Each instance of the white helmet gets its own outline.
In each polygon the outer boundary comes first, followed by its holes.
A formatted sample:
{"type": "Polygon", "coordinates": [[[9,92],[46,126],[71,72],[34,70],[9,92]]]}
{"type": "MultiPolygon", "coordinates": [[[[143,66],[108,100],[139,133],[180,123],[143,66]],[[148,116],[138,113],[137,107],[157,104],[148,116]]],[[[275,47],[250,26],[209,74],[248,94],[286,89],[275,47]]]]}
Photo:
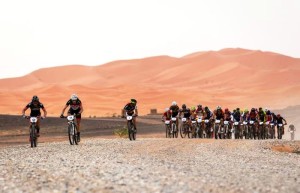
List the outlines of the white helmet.
{"type": "Polygon", "coordinates": [[[75,94],[72,94],[71,96],[71,100],[77,100],[78,98],[79,97],[75,94]]]}
{"type": "Polygon", "coordinates": [[[165,108],[165,112],[168,112],[169,110],[169,108],[165,108]]]}
{"type": "Polygon", "coordinates": [[[172,107],[173,106],[177,105],[176,101],[173,101],[172,103],[172,107]]]}

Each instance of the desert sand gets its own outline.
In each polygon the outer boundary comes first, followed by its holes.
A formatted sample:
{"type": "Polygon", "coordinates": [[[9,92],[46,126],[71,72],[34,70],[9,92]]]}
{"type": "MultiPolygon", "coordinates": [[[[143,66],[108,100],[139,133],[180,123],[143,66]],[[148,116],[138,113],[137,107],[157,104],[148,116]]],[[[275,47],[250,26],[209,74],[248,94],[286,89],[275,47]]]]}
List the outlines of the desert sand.
{"type": "Polygon", "coordinates": [[[166,56],[159,56],[140,59],[116,61],[102,65],[94,66],[72,65],[40,69],[22,77],[4,79],[0,79],[0,113],[5,114],[20,114],[22,109],[30,100],[33,95],[38,95],[48,110],[49,115],[58,116],[72,93],[77,93],[84,105],[84,111],[83,116],[109,116],[115,113],[120,114],[121,109],[130,98],[137,98],[140,114],[148,114],[150,109],[155,108],[160,112],[174,100],[180,105],[185,102],[188,106],[202,104],[214,108],[218,105],[231,108],[240,107],[267,107],[271,109],[279,109],[299,104],[300,90],[300,59],[290,57],[274,53],[255,50],[237,49],[225,49],[218,51],[211,51],[194,53],[178,58],[166,56]]]}

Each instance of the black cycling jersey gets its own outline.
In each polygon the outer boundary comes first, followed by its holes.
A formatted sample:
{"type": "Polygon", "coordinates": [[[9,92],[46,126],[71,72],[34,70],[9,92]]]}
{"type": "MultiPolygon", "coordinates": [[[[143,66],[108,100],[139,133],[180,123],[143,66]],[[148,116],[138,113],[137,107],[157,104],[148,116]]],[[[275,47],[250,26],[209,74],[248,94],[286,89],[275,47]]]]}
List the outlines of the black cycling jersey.
{"type": "Polygon", "coordinates": [[[261,111],[262,112],[258,112],[258,116],[260,121],[265,121],[265,113],[261,111]]]}
{"type": "Polygon", "coordinates": [[[216,119],[219,120],[224,119],[224,115],[221,110],[217,110],[216,113],[216,119]]]}
{"type": "Polygon", "coordinates": [[[283,122],[284,118],[282,117],[278,117],[280,118],[276,117],[276,123],[279,124],[283,124],[283,122]]]}
{"type": "Polygon", "coordinates": [[[127,113],[127,114],[131,116],[132,115],[134,114],[134,110],[138,109],[137,108],[137,105],[133,103],[129,103],[125,105],[124,109],[127,113]]]}
{"type": "Polygon", "coordinates": [[[233,117],[235,121],[240,122],[241,118],[241,113],[239,111],[235,111],[237,112],[233,113],[233,117]]]}
{"type": "Polygon", "coordinates": [[[183,109],[182,108],[181,113],[183,113],[183,117],[186,118],[190,118],[191,114],[191,113],[190,109],[186,108],[188,109],[183,109]]]}
{"type": "Polygon", "coordinates": [[[44,109],[44,105],[41,103],[40,102],[36,105],[33,104],[33,102],[30,102],[26,107],[31,109],[30,117],[31,116],[36,116],[34,117],[39,116],[41,115],[40,109],[44,109]]]}
{"type": "Polygon", "coordinates": [[[66,105],[71,107],[70,108],[70,109],[75,110],[80,110],[80,108],[81,102],[78,98],[74,104],[73,102],[71,99],[67,101],[66,105]]]}
{"type": "Polygon", "coordinates": [[[170,108],[169,108],[172,112],[172,117],[176,117],[178,115],[179,111],[179,107],[176,105],[172,106],[174,105],[170,106],[170,108]]]}

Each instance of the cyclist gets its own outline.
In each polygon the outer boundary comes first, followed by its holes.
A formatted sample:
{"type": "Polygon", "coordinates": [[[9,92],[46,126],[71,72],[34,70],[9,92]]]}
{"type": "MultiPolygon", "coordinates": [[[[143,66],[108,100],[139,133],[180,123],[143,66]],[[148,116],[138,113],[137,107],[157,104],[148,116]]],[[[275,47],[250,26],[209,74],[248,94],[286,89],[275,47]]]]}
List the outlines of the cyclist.
{"type": "Polygon", "coordinates": [[[133,118],[134,129],[136,130],[137,129],[136,124],[136,118],[138,115],[137,100],[135,99],[131,99],[129,103],[127,103],[123,109],[123,116],[121,117],[125,117],[127,115],[134,117],[133,118]],[[125,113],[126,111],[126,115],[125,113]]]}
{"type": "Polygon", "coordinates": [[[191,128],[191,122],[190,118],[191,116],[191,112],[189,108],[188,109],[184,103],[182,106],[182,108],[179,113],[179,116],[180,118],[183,113],[183,118],[186,118],[187,120],[187,122],[190,128],[191,128]]]}
{"type": "Polygon", "coordinates": [[[282,134],[283,136],[284,134],[284,125],[288,124],[287,123],[287,121],[279,114],[277,114],[276,117],[277,130],[277,134],[279,137],[278,133],[279,135],[279,124],[282,124],[282,129],[283,127],[282,134]],[[283,125],[283,120],[285,122],[283,125]]]}
{"type": "Polygon", "coordinates": [[[162,116],[162,122],[164,122],[168,120],[168,121],[171,120],[171,112],[169,108],[166,108],[162,116]]]}
{"type": "Polygon", "coordinates": [[[177,117],[179,113],[179,108],[176,102],[177,101],[173,101],[171,104],[170,108],[169,108],[171,113],[171,117],[176,117],[176,126],[178,129],[178,118],[177,117]]]}
{"type": "Polygon", "coordinates": [[[221,107],[222,106],[217,106],[216,111],[215,109],[213,115],[214,113],[214,119],[217,120],[221,120],[221,123],[224,119],[224,113],[221,107]]]}
{"type": "Polygon", "coordinates": [[[249,120],[252,121],[257,122],[257,112],[255,108],[252,108],[249,114],[249,120]]]}
{"type": "Polygon", "coordinates": [[[233,114],[233,121],[240,122],[241,120],[241,113],[240,108],[236,108],[236,110],[233,114]]]}
{"type": "Polygon", "coordinates": [[[80,142],[80,131],[81,115],[83,111],[83,106],[81,101],[76,94],[72,94],[70,98],[67,102],[64,108],[63,109],[60,117],[62,118],[64,117],[64,113],[67,107],[70,106],[70,109],[68,111],[68,115],[76,115],[77,127],[77,134],[78,142],[80,142]]]}
{"type": "Polygon", "coordinates": [[[38,118],[37,123],[37,137],[41,136],[40,135],[40,122],[41,114],[40,109],[44,110],[43,111],[44,117],[45,119],[47,115],[47,112],[44,106],[39,100],[38,95],[37,97],[36,95],[32,97],[32,101],[26,105],[24,109],[22,111],[22,115],[25,119],[25,112],[29,107],[31,111],[30,113],[30,117],[36,117],[38,118]]]}

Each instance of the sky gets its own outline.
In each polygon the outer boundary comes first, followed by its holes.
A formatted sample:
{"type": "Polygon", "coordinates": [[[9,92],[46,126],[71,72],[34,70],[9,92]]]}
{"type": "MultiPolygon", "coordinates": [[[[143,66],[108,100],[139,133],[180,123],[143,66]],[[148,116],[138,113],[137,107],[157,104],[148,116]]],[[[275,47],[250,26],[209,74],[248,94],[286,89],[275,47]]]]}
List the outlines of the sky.
{"type": "Polygon", "coordinates": [[[22,76],[41,68],[74,64],[91,65],[99,65],[116,60],[141,58],[160,55],[179,57],[195,52],[237,47],[256,50],[271,51],[294,57],[300,59],[300,0],[125,0],[111,0],[107,1],[91,0],[0,0],[0,63],[1,67],[0,78],[4,78],[22,76]]]}

